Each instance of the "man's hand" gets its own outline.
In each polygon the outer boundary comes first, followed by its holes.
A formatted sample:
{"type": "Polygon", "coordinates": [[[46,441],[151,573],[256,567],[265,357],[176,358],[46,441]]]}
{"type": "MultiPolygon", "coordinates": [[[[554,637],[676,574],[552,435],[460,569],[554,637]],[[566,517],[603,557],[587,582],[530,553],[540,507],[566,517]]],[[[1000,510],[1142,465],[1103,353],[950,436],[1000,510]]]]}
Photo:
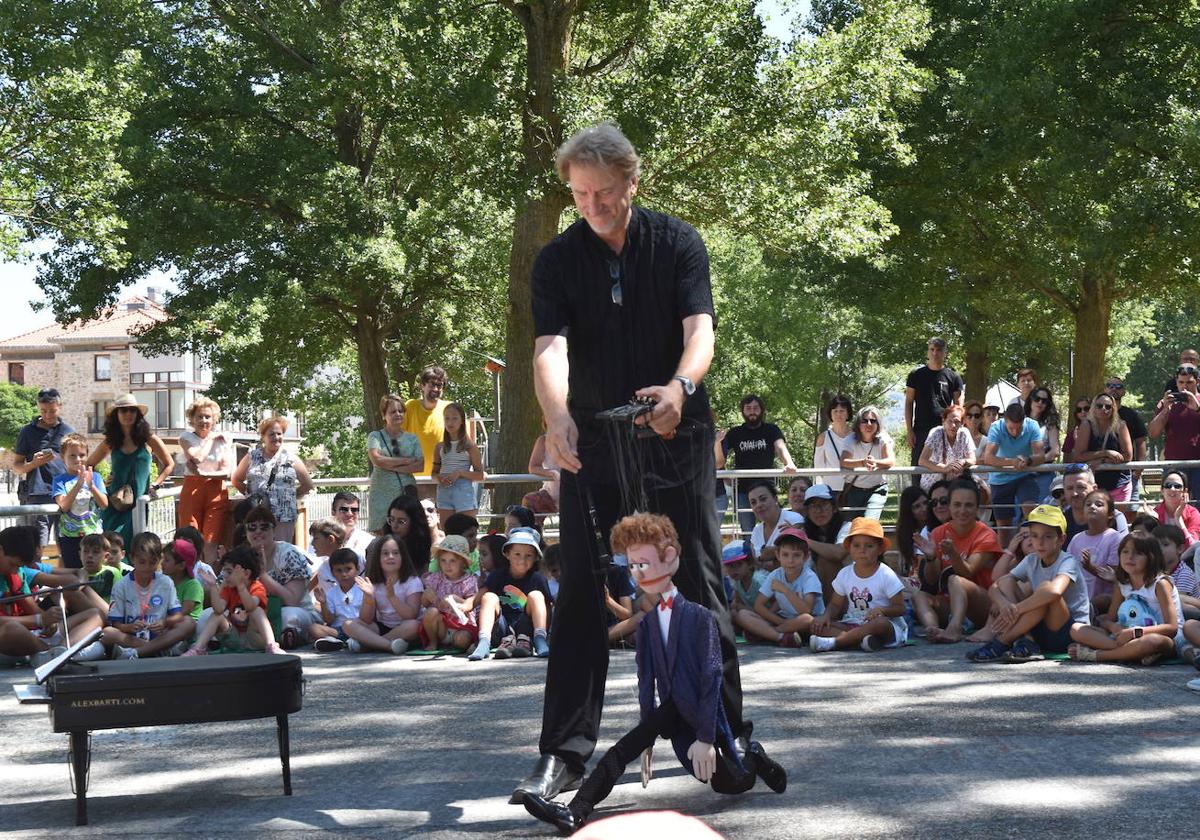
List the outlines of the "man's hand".
{"type": "Polygon", "coordinates": [[[645,748],[641,756],[641,780],[643,788],[646,788],[651,780],[653,767],[653,746],[645,748]]]}
{"type": "Polygon", "coordinates": [[[915,432],[910,429],[907,433],[906,438],[908,447],[911,451],[915,447],[916,443],[916,439],[915,432]]]}
{"type": "Polygon", "coordinates": [[[702,782],[708,782],[715,771],[716,755],[714,745],[697,740],[689,747],[687,755],[693,764],[694,775],[702,782]]]}
{"type": "Polygon", "coordinates": [[[576,473],[581,467],[577,449],[579,433],[576,425],[568,413],[564,412],[561,416],[548,424],[545,438],[547,450],[552,460],[561,468],[576,473]]]}
{"type": "Polygon", "coordinates": [[[669,384],[662,386],[652,386],[640,389],[634,393],[638,397],[649,397],[657,403],[649,417],[648,424],[660,436],[670,438],[680,423],[684,394],[682,384],[673,379],[669,384]]]}

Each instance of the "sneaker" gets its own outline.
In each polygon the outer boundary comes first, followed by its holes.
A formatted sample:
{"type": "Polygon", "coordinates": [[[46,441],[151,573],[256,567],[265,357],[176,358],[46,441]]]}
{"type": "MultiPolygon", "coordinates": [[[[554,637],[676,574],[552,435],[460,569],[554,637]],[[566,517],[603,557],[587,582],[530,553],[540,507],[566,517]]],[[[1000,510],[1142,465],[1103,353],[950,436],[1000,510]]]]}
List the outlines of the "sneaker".
{"type": "Polygon", "coordinates": [[[1025,637],[1016,640],[1010,648],[1006,656],[1006,661],[1017,664],[1043,660],[1044,656],[1039,646],[1033,640],[1025,637]]]}
{"type": "Polygon", "coordinates": [[[133,648],[127,648],[120,645],[114,645],[112,659],[117,660],[134,660],[140,658],[137,649],[133,648]]]}
{"type": "Polygon", "coordinates": [[[516,642],[515,637],[510,634],[502,639],[493,656],[497,659],[506,659],[511,658],[514,654],[514,649],[516,642]]]}
{"type": "Polygon", "coordinates": [[[61,645],[52,647],[44,651],[33,654],[30,658],[30,664],[35,669],[39,668],[43,665],[65,652],[66,647],[61,645]]]}
{"type": "Polygon", "coordinates": [[[346,643],[335,637],[320,637],[314,643],[314,648],[317,652],[326,653],[340,651],[346,647],[346,643]]]}
{"type": "Polygon", "coordinates": [[[79,651],[71,658],[75,661],[83,662],[105,660],[109,658],[107,650],[99,640],[96,640],[79,651]]]}
{"type": "Polygon", "coordinates": [[[184,657],[200,656],[207,655],[208,651],[206,647],[191,647],[181,655],[184,657]]]}
{"type": "Polygon", "coordinates": [[[544,634],[535,634],[532,640],[535,657],[544,658],[549,656],[550,650],[547,638],[544,634]]]}
{"type": "Polygon", "coordinates": [[[873,634],[864,637],[861,641],[860,645],[861,649],[867,652],[877,652],[883,649],[884,644],[880,637],[873,634]]]}
{"type": "Polygon", "coordinates": [[[479,640],[474,649],[466,658],[470,661],[480,661],[487,658],[491,652],[490,645],[490,641],[485,639],[479,640]]]}
{"type": "Polygon", "coordinates": [[[522,634],[517,636],[516,642],[513,647],[512,656],[515,658],[524,658],[532,656],[532,647],[530,638],[526,635],[522,634]]]}
{"type": "Polygon", "coordinates": [[[969,661],[977,663],[991,663],[1006,662],[1009,651],[1009,647],[996,638],[975,649],[970,651],[965,655],[969,661]]]}
{"type": "Polygon", "coordinates": [[[836,646],[836,640],[831,637],[825,637],[814,634],[810,636],[809,645],[810,650],[814,652],[826,652],[833,651],[836,646]]]}
{"type": "Polygon", "coordinates": [[[1186,683],[1187,688],[1193,691],[1200,692],[1200,679],[1194,679],[1186,683]]]}
{"type": "Polygon", "coordinates": [[[351,653],[362,653],[362,648],[361,643],[355,639],[349,639],[346,644],[347,650],[351,653]]]}
{"type": "Polygon", "coordinates": [[[409,645],[407,641],[401,638],[398,638],[391,641],[391,651],[393,655],[403,655],[407,652],[409,645]]]}

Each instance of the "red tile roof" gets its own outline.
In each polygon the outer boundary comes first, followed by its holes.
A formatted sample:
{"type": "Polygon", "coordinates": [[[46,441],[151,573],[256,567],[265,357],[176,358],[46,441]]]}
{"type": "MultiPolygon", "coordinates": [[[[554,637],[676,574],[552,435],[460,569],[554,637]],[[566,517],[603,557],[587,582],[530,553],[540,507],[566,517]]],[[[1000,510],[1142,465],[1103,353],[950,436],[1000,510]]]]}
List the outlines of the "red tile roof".
{"type": "Polygon", "coordinates": [[[146,297],[135,295],[122,301],[106,314],[88,321],[76,321],[66,326],[56,323],[0,341],[0,351],[21,349],[54,352],[57,347],[66,344],[84,344],[106,342],[118,343],[127,341],[133,333],[148,325],[165,320],[167,316],[162,306],[146,297]],[[140,304],[140,308],[129,308],[131,304],[140,304]]]}

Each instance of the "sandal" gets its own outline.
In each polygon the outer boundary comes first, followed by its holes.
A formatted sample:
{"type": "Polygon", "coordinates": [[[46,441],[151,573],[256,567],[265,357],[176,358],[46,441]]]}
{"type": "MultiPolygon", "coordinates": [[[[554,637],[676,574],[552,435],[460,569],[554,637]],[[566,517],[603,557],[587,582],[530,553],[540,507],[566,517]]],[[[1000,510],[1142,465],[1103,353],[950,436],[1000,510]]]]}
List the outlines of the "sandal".
{"type": "Polygon", "coordinates": [[[288,627],[283,630],[280,637],[280,646],[286,650],[292,650],[301,647],[303,643],[303,639],[297,629],[293,627],[288,627]]]}
{"type": "Polygon", "coordinates": [[[1014,642],[1010,649],[1006,658],[1008,662],[1018,664],[1041,660],[1045,658],[1036,642],[1026,637],[1022,637],[1014,642]]]}
{"type": "Polygon", "coordinates": [[[1089,662],[1098,662],[1096,650],[1078,643],[1074,643],[1068,646],[1068,655],[1072,661],[1089,662]]]}
{"type": "Polygon", "coordinates": [[[514,649],[516,641],[515,637],[511,634],[504,637],[501,641],[494,654],[494,659],[506,659],[511,658],[514,654],[514,649]]]}

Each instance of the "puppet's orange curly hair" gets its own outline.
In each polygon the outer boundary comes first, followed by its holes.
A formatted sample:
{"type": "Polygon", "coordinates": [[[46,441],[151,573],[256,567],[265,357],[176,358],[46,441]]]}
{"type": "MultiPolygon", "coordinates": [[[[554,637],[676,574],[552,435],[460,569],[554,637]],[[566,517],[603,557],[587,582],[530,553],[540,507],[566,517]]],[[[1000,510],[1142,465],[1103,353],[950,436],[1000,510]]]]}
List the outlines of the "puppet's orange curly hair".
{"type": "Polygon", "coordinates": [[[681,547],[676,529],[671,521],[665,516],[647,513],[636,513],[623,518],[615,525],[610,535],[610,545],[615,553],[624,554],[630,546],[641,545],[656,545],[660,550],[672,545],[680,553],[681,547]]]}

